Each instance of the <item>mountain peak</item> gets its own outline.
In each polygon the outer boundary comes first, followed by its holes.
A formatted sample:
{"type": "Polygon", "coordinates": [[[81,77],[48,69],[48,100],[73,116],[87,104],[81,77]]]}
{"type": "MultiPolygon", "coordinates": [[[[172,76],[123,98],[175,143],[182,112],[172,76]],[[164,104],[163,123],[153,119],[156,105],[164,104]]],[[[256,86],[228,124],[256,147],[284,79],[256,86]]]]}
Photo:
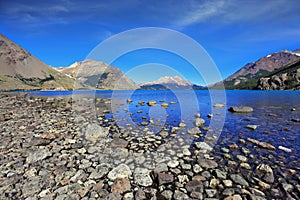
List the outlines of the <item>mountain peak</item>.
{"type": "Polygon", "coordinates": [[[179,76],[165,76],[161,77],[157,80],[149,82],[141,83],[140,85],[144,86],[148,85],[161,84],[159,85],[171,84],[175,84],[181,86],[190,86],[194,85],[190,82],[186,80],[179,76]]]}
{"type": "Polygon", "coordinates": [[[136,84],[125,75],[121,70],[106,63],[101,61],[97,61],[92,59],[88,59],[82,61],[76,62],[69,66],[64,68],[58,68],[57,70],[70,77],[74,79],[80,83],[82,87],[86,88],[109,89],[135,89],[137,88],[136,84]]]}
{"type": "Polygon", "coordinates": [[[143,89],[199,89],[204,88],[196,85],[187,80],[186,80],[179,76],[164,76],[162,77],[161,77],[157,80],[149,82],[140,83],[139,86],[143,89]]]}

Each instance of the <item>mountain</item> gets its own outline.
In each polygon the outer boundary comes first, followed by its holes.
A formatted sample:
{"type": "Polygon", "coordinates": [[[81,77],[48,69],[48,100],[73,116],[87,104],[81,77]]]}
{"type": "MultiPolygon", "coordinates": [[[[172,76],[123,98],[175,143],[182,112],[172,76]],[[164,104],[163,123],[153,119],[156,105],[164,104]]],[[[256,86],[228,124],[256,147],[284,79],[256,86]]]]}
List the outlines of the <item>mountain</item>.
{"type": "Polygon", "coordinates": [[[61,67],[56,69],[60,72],[71,78],[76,80],[76,84],[75,89],[80,89],[84,88],[89,89],[101,89],[120,90],[124,89],[125,90],[131,90],[136,89],[139,87],[131,80],[119,69],[102,62],[89,59],[81,62],[76,62],[65,68],[61,67]]]}
{"type": "Polygon", "coordinates": [[[178,76],[165,76],[163,77],[162,77],[157,80],[149,82],[140,83],[139,85],[141,89],[150,89],[148,90],[155,89],[153,90],[157,89],[161,90],[166,89],[203,89],[203,87],[199,86],[196,85],[178,76]]]}
{"type": "MultiPolygon", "coordinates": [[[[223,81],[224,85],[226,89],[256,89],[257,83],[260,77],[268,76],[271,73],[299,59],[300,55],[299,50],[291,51],[284,50],[282,51],[273,53],[266,56],[254,62],[246,64],[246,65],[223,81]]],[[[219,88],[221,83],[217,83],[209,88],[215,89],[219,88]]]]}
{"type": "Polygon", "coordinates": [[[0,90],[15,90],[48,89],[72,89],[73,81],[64,75],[58,72],[51,67],[47,65],[32,55],[27,51],[4,36],[5,35],[0,34],[0,90]]]}
{"type": "Polygon", "coordinates": [[[257,85],[255,89],[262,90],[300,90],[300,59],[297,60],[286,65],[274,71],[267,76],[260,78],[259,79],[257,85]]]}

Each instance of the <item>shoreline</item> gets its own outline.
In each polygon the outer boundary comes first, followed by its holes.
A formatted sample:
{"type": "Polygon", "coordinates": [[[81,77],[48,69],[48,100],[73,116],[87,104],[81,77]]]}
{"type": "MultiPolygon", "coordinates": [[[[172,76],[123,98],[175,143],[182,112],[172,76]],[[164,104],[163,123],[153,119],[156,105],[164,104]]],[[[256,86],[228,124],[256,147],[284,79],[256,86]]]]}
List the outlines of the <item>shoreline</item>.
{"type": "MultiPolygon", "coordinates": [[[[184,140],[182,135],[202,137],[207,134],[205,127],[193,128],[178,127],[174,132],[164,130],[155,136],[147,126],[132,126],[122,127],[117,125],[114,118],[106,118],[102,111],[107,110],[108,99],[97,98],[96,103],[101,109],[97,117],[87,109],[81,109],[73,110],[71,97],[40,97],[8,92],[0,93],[1,99],[0,114],[1,131],[0,166],[1,172],[0,199],[32,199],[37,198],[60,199],[97,199],[101,198],[116,199],[215,199],[240,199],[244,198],[255,199],[286,198],[292,197],[296,200],[300,193],[299,163],[293,164],[299,168],[291,168],[285,167],[281,160],[273,156],[274,150],[267,145],[263,147],[262,141],[250,140],[241,134],[234,135],[224,135],[213,149],[205,142],[201,141],[192,142],[184,140]]],[[[275,152],[288,151],[289,147],[281,151],[276,145],[275,152]]],[[[293,152],[286,154],[293,156],[293,152]]]]}

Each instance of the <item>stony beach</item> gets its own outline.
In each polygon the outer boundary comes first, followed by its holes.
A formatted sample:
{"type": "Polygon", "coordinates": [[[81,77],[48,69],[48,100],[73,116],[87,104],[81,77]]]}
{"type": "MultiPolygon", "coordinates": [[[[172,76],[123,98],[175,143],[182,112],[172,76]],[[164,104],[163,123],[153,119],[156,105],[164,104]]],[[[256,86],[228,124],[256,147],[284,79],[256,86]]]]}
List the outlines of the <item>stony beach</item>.
{"type": "MultiPolygon", "coordinates": [[[[218,142],[213,148],[206,142],[198,140],[192,142],[184,140],[182,135],[188,135],[192,138],[202,138],[209,130],[203,126],[203,120],[200,115],[193,117],[195,127],[187,128],[183,122],[177,127],[173,127],[172,131],[162,130],[159,134],[155,135],[146,123],[138,128],[129,125],[125,127],[118,126],[113,118],[105,119],[105,113],[109,113],[109,99],[95,99],[95,105],[101,108],[95,117],[91,117],[90,111],[85,109],[75,110],[72,106],[73,100],[69,97],[35,97],[29,96],[25,93],[0,93],[0,100],[0,199],[25,199],[29,200],[42,199],[109,199],[113,200],[172,199],[203,199],[210,200],[215,199],[238,200],[247,199],[251,200],[270,199],[300,199],[300,171],[299,156],[293,147],[289,146],[273,144],[262,137],[259,140],[245,135],[238,126],[236,137],[230,135],[225,124],[224,131],[218,142]]],[[[292,118],[284,128],[279,125],[281,129],[295,129],[299,131],[299,118],[292,118]]],[[[250,124],[246,127],[241,127],[247,131],[256,130],[263,123],[263,119],[261,124],[254,125],[250,124]]],[[[267,113],[271,120],[278,115],[272,113],[267,113]]],[[[243,108],[242,112],[256,112],[248,108],[243,108]]],[[[231,111],[236,112],[238,108],[232,106],[231,111]]],[[[224,105],[215,105],[217,110],[224,105]]],[[[160,106],[143,104],[143,106],[160,106]]],[[[271,130],[263,135],[268,135],[271,130]]],[[[167,107],[165,102],[162,106],[167,107]]]]}

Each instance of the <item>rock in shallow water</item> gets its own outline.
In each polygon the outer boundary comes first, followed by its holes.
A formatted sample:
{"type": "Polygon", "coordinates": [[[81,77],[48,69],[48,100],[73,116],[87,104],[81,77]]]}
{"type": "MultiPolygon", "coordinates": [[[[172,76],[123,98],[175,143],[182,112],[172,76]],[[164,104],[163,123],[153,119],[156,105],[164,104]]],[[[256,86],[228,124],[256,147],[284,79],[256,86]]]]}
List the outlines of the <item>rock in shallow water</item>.
{"type": "Polygon", "coordinates": [[[256,130],[258,126],[259,125],[248,125],[245,127],[252,130],[256,130]]]}
{"type": "Polygon", "coordinates": [[[208,151],[212,151],[213,148],[205,142],[195,142],[195,146],[201,151],[199,152],[205,153],[210,152],[208,151]]]}
{"type": "Polygon", "coordinates": [[[253,108],[252,107],[244,106],[233,106],[228,109],[230,112],[243,113],[249,113],[253,112],[253,108]]]}
{"type": "Polygon", "coordinates": [[[197,127],[201,127],[204,126],[205,120],[201,118],[196,118],[194,121],[194,125],[197,127]]]}
{"type": "Polygon", "coordinates": [[[292,152],[292,150],[286,147],[280,146],[278,146],[278,150],[279,149],[288,153],[292,152]]]}

